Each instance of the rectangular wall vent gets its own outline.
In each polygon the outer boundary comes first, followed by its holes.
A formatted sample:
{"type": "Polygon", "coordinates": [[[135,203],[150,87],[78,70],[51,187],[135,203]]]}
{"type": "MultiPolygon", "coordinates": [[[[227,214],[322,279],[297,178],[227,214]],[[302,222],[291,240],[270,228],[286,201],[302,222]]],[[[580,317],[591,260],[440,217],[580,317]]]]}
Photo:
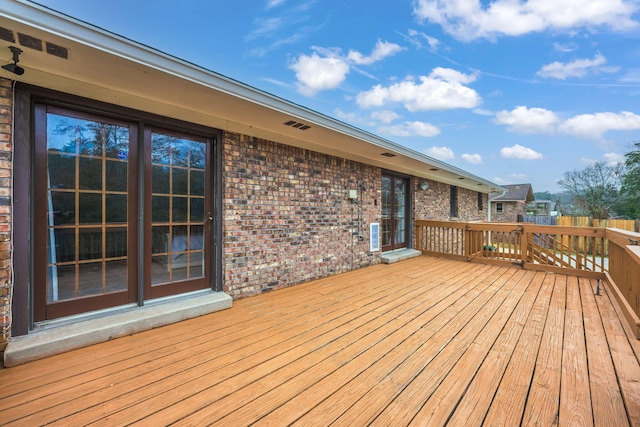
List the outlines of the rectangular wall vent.
{"type": "Polygon", "coordinates": [[[370,252],[375,252],[380,251],[380,224],[378,223],[370,223],[370,252]]]}
{"type": "Polygon", "coordinates": [[[14,34],[12,30],[1,27],[0,28],[0,39],[3,40],[7,41],[11,43],[15,43],[15,38],[14,34]]]}
{"type": "Polygon", "coordinates": [[[29,48],[40,51],[44,50],[43,49],[42,44],[42,40],[36,38],[32,36],[20,33],[18,33],[18,38],[20,45],[29,48]]]}
{"type": "Polygon", "coordinates": [[[299,129],[304,131],[305,130],[309,129],[311,126],[301,123],[291,120],[284,123],[287,127],[288,126],[299,129]]]}
{"type": "Polygon", "coordinates": [[[68,59],[68,49],[66,48],[52,43],[46,42],[46,52],[51,55],[59,57],[63,59],[68,59]]]}

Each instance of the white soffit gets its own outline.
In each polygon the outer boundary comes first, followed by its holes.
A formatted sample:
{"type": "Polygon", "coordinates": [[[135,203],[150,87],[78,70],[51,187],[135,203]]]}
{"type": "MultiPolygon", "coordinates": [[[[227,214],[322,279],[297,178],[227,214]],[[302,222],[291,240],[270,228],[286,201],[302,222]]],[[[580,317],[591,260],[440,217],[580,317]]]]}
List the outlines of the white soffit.
{"type": "Polygon", "coordinates": [[[25,0],[4,1],[0,13],[0,62],[9,63],[12,56],[8,46],[17,46],[23,50],[19,65],[25,69],[24,75],[0,75],[26,83],[220,129],[283,143],[469,189],[486,193],[503,190],[497,184],[324,115],[148,47],[25,0]],[[1,29],[10,31],[15,38],[12,42],[7,32],[1,29]],[[22,44],[25,35],[27,46],[22,44]],[[42,44],[37,50],[37,41],[42,44]]]}

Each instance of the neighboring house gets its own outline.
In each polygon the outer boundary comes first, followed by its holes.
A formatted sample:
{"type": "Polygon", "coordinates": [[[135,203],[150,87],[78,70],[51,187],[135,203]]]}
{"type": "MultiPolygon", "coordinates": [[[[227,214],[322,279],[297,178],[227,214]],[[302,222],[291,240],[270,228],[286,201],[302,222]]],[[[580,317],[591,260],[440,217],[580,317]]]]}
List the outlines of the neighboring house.
{"type": "Polygon", "coordinates": [[[0,11],[0,52],[3,64],[12,63],[10,47],[22,49],[18,66],[24,68],[22,75],[3,70],[0,79],[0,254],[2,258],[0,292],[0,351],[10,336],[5,357],[15,364],[21,351],[40,345],[40,356],[231,306],[231,300],[379,263],[385,251],[412,247],[415,219],[478,221],[487,219],[488,195],[504,189],[489,181],[319,113],[30,2],[5,0],[0,11]]]}
{"type": "Polygon", "coordinates": [[[493,222],[518,222],[518,217],[526,215],[526,205],[534,200],[534,195],[532,189],[531,184],[518,184],[514,185],[502,185],[506,189],[505,193],[490,196],[490,220],[493,222]]]}
{"type": "Polygon", "coordinates": [[[526,215],[544,216],[548,216],[553,215],[553,211],[552,207],[553,203],[549,200],[536,200],[527,203],[525,208],[526,210],[526,215]]]}

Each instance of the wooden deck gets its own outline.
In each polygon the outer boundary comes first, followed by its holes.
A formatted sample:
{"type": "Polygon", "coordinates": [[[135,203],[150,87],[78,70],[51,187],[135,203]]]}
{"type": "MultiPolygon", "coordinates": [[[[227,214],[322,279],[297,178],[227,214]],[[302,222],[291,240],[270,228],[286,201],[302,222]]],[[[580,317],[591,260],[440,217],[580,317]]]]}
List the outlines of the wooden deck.
{"type": "Polygon", "coordinates": [[[439,259],[425,256],[390,265],[378,265],[236,302],[232,309],[0,371],[0,424],[29,426],[45,424],[62,425],[206,425],[361,425],[472,426],[476,425],[607,426],[640,425],[640,345],[628,335],[605,286],[601,295],[593,295],[598,281],[548,273],[439,259]]]}

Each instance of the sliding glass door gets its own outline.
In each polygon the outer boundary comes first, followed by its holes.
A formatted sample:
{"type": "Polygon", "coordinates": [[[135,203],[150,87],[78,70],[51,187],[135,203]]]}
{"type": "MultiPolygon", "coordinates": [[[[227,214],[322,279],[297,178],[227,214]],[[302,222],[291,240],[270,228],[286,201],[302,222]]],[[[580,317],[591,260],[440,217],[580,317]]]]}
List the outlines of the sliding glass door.
{"type": "Polygon", "coordinates": [[[384,174],[382,177],[382,227],[381,231],[382,243],[382,250],[385,251],[403,248],[407,246],[407,235],[408,205],[408,180],[402,177],[384,174]]]}
{"type": "Polygon", "coordinates": [[[40,321],[208,287],[211,283],[211,264],[210,259],[212,210],[211,193],[211,143],[210,139],[145,128],[143,141],[137,141],[141,124],[38,103],[35,109],[33,248],[34,258],[34,319],[40,321]],[[137,286],[141,276],[145,286],[137,286]]]}

